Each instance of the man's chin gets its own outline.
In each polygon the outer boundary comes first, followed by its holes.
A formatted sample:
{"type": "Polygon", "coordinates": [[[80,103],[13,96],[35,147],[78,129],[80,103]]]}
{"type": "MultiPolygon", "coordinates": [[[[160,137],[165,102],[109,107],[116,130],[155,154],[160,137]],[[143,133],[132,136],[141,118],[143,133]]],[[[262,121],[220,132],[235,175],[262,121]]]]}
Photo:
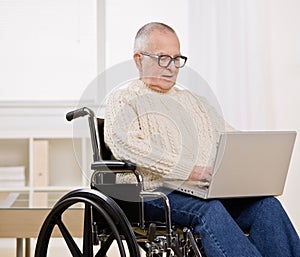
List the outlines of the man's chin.
{"type": "Polygon", "coordinates": [[[168,89],[168,90],[172,88],[175,84],[175,81],[168,80],[164,79],[162,79],[161,84],[162,88],[168,89]]]}
{"type": "Polygon", "coordinates": [[[160,78],[158,79],[144,80],[146,84],[148,84],[150,88],[151,88],[156,91],[165,92],[169,91],[175,84],[175,81],[173,81],[167,78],[160,78]]]}
{"type": "Polygon", "coordinates": [[[166,92],[170,90],[170,89],[176,84],[172,81],[161,79],[157,84],[156,88],[159,88],[161,92],[166,92]]]}

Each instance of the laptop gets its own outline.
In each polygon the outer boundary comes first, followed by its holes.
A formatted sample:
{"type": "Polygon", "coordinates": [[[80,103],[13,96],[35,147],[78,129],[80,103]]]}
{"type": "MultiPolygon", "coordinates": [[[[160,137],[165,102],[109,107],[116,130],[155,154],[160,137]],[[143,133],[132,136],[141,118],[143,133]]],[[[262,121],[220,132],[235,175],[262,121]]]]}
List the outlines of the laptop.
{"type": "Polygon", "coordinates": [[[266,196],[273,196],[282,195],[296,138],[296,131],[259,131],[245,132],[228,132],[221,134],[215,159],[210,183],[194,181],[168,181],[164,182],[164,187],[199,197],[205,199],[243,197],[266,196]]]}

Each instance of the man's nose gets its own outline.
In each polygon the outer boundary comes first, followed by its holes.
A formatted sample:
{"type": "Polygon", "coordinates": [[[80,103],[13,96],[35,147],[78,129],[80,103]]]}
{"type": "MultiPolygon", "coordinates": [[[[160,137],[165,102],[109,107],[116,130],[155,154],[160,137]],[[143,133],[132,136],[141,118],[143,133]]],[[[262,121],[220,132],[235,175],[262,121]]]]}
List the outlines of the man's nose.
{"type": "Polygon", "coordinates": [[[175,60],[173,60],[175,59],[171,60],[171,62],[167,68],[173,71],[177,71],[178,69],[175,65],[175,60]]]}

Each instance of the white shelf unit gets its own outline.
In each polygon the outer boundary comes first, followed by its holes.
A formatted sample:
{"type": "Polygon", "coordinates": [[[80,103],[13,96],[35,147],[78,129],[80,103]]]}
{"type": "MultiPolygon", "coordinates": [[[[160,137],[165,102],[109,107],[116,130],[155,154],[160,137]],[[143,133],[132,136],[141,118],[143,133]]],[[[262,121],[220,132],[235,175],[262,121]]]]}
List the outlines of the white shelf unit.
{"type": "MultiPolygon", "coordinates": [[[[9,166],[25,166],[25,187],[4,187],[0,188],[0,193],[3,199],[11,193],[19,193],[17,200],[13,203],[12,207],[46,207],[36,205],[33,200],[34,197],[38,192],[42,198],[47,194],[48,201],[47,205],[52,206],[57,199],[63,194],[74,189],[89,186],[89,179],[88,174],[89,166],[88,162],[90,153],[88,149],[89,140],[86,138],[56,137],[24,137],[18,138],[0,138],[0,166],[4,167],[9,166]],[[41,186],[34,183],[35,170],[34,167],[34,158],[41,158],[38,154],[34,157],[33,150],[34,144],[38,141],[48,142],[48,168],[46,172],[48,183],[41,186]],[[76,148],[80,155],[75,154],[73,144],[77,144],[76,148]]],[[[40,204],[45,206],[45,203],[40,204]]]]}
{"type": "Polygon", "coordinates": [[[0,103],[0,167],[25,166],[25,186],[4,186],[0,187],[0,207],[51,207],[62,195],[71,190],[89,186],[91,176],[90,165],[92,158],[91,146],[89,136],[87,132],[82,136],[73,136],[73,123],[65,121],[65,113],[76,108],[74,104],[40,103],[0,103]],[[36,170],[35,165],[36,161],[41,158],[45,158],[42,153],[34,152],[34,147],[37,142],[45,142],[47,154],[46,182],[40,183],[35,183],[36,170]],[[4,206],[5,202],[9,202],[10,195],[15,197],[18,195],[15,201],[11,202],[10,206],[4,206]]]}

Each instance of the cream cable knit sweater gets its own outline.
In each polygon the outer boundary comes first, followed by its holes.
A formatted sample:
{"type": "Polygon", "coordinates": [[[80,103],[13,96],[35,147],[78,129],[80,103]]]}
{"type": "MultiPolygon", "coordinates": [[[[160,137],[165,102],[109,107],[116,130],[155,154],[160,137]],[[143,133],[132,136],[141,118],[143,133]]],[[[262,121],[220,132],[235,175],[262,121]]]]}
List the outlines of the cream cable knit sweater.
{"type": "MultiPolygon", "coordinates": [[[[220,132],[227,130],[233,130],[206,101],[205,99],[194,95],[189,91],[174,87],[166,93],[162,93],[151,90],[144,82],[138,80],[133,82],[125,88],[119,89],[111,93],[107,100],[104,131],[105,139],[115,158],[125,160],[129,160],[137,164],[137,168],[143,175],[146,189],[154,189],[162,185],[162,180],[186,180],[195,165],[202,166],[212,166],[215,155],[220,132]]],[[[132,175],[123,175],[118,178],[123,182],[133,181],[132,175]]]]}

